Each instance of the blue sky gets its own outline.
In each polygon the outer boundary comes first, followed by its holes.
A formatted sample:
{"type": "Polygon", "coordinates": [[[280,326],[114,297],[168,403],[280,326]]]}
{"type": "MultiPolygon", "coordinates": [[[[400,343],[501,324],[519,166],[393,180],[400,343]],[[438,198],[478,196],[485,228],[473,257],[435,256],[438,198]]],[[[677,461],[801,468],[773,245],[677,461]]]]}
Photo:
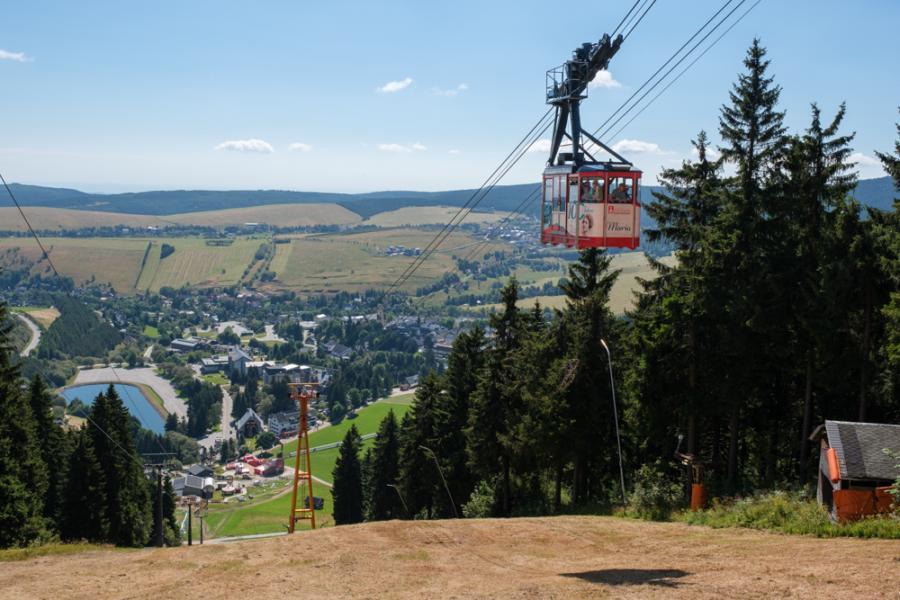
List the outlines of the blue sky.
{"type": "MultiPolygon", "coordinates": [[[[614,28],[632,1],[590,1],[565,14],[559,2],[516,1],[357,2],[19,2],[6,5],[0,27],[0,170],[9,181],[49,185],[67,185],[93,191],[189,188],[227,189],[266,188],[356,192],[392,189],[439,190],[478,186],[543,112],[544,72],[567,58],[575,46],[614,28]]],[[[843,99],[848,103],[847,130],[858,132],[854,145],[862,177],[881,176],[872,151],[893,148],[900,95],[895,36],[900,7],[896,1],[764,0],[657,102],[614,139],[653,182],[660,168],[677,164],[690,153],[690,141],[702,127],[716,139],[717,117],[753,36],[759,36],[768,51],[791,129],[806,127],[811,101],[817,101],[828,118],[843,99]]],[[[721,5],[722,1],[659,0],[610,65],[611,86],[593,88],[583,107],[584,124],[593,130],[721,5]]],[[[535,182],[547,156],[532,151],[503,182],[535,182]]]]}

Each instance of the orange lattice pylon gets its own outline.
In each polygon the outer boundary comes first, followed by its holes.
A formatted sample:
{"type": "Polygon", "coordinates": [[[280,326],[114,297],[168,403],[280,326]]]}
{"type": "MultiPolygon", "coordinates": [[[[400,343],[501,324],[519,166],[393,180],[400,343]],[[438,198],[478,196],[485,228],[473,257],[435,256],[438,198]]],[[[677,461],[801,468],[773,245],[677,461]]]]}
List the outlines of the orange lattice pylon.
{"type": "Polygon", "coordinates": [[[315,530],[315,509],[309,448],[308,425],[308,410],[309,400],[316,397],[315,384],[307,383],[290,383],[292,399],[298,403],[299,414],[298,425],[298,440],[295,464],[290,517],[289,518],[288,533],[294,533],[296,522],[300,520],[310,520],[311,528],[315,530]],[[301,480],[306,487],[306,506],[300,508],[296,507],[301,480]]]}

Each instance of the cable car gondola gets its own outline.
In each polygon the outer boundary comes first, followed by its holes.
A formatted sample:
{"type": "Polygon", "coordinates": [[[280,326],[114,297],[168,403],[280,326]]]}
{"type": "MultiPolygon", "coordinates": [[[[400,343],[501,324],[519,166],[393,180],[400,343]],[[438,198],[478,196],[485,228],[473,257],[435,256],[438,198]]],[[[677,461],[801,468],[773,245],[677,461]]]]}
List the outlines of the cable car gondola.
{"type": "Polygon", "coordinates": [[[542,180],[541,242],[545,244],[561,244],[579,249],[588,248],[638,248],[640,241],[640,212],[639,191],[641,172],[628,161],[580,126],[580,102],[587,97],[587,86],[599,70],[605,69],[623,41],[622,34],[612,40],[606,34],[597,44],[586,43],[574,51],[573,58],[562,65],[547,72],[547,103],[557,108],[550,155],[542,180]],[[584,138],[593,143],[595,152],[601,149],[610,155],[612,160],[597,161],[581,143],[584,138]],[[571,142],[572,152],[559,152],[564,137],[571,142]]]}

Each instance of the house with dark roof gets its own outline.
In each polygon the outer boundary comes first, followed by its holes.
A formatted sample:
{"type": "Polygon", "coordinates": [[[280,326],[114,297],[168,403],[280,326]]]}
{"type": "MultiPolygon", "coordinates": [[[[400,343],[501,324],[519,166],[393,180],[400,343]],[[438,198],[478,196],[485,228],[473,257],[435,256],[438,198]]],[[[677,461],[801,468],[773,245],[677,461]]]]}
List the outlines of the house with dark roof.
{"type": "Polygon", "coordinates": [[[205,465],[199,464],[194,464],[187,467],[187,472],[191,475],[204,478],[208,477],[212,477],[214,473],[213,469],[205,465]]]}
{"type": "Polygon", "coordinates": [[[215,485],[212,477],[199,477],[189,474],[183,477],[179,477],[172,480],[172,483],[175,494],[180,497],[187,496],[197,496],[203,498],[211,498],[215,487],[215,485]]]}
{"type": "Polygon", "coordinates": [[[826,420],[824,424],[819,426],[809,438],[813,441],[818,441],[820,445],[817,497],[819,503],[827,508],[833,519],[843,522],[890,510],[893,498],[887,491],[900,475],[896,459],[885,453],[885,449],[900,455],[900,425],[835,421],[826,420]]]}
{"type": "Polygon", "coordinates": [[[263,430],[263,420],[252,408],[248,408],[244,414],[237,422],[235,427],[242,436],[247,437],[255,436],[263,430]]]}

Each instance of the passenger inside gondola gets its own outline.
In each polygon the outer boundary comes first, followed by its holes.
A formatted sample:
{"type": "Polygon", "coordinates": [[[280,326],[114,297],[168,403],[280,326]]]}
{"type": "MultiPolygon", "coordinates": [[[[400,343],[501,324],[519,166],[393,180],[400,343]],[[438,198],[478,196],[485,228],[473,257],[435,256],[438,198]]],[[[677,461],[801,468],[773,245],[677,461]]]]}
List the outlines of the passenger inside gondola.
{"type": "Polygon", "coordinates": [[[613,190],[613,183],[611,182],[610,202],[615,203],[631,203],[630,191],[627,184],[624,180],[619,180],[618,184],[613,190]]]}

